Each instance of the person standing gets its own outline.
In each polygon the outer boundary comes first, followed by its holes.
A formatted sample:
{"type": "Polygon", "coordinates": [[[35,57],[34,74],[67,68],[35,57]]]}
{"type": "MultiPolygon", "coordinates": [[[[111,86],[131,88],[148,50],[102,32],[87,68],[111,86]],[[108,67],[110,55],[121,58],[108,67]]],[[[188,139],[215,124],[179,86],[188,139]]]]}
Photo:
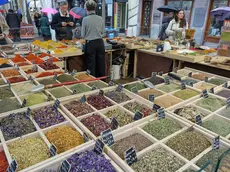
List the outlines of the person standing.
{"type": "Polygon", "coordinates": [[[68,3],[65,1],[61,2],[60,3],[60,7],[59,12],[54,15],[51,24],[51,28],[55,30],[56,34],[56,39],[60,41],[64,39],[67,40],[72,40],[73,36],[73,34],[72,30],[74,29],[75,23],[73,16],[69,14],[68,9],[68,3]]]}
{"type": "Polygon", "coordinates": [[[51,38],[50,25],[49,20],[47,14],[48,13],[43,13],[41,18],[40,21],[41,35],[42,33],[43,38],[45,41],[50,40],[51,40],[51,38]]]}
{"type": "Polygon", "coordinates": [[[35,25],[38,31],[39,37],[41,35],[40,26],[40,21],[41,15],[36,11],[34,14],[34,19],[35,25]]]}
{"type": "Polygon", "coordinates": [[[6,21],[8,25],[10,28],[10,33],[12,36],[14,41],[18,41],[22,40],[20,38],[20,23],[21,23],[19,18],[17,14],[11,9],[10,10],[9,8],[8,13],[6,17],[6,21]]]}
{"type": "Polygon", "coordinates": [[[6,39],[8,38],[9,30],[9,26],[8,26],[6,21],[3,15],[2,14],[1,12],[0,14],[0,45],[5,45],[7,44],[7,40],[6,39]]]}
{"type": "Polygon", "coordinates": [[[85,2],[85,7],[87,11],[88,16],[83,18],[82,25],[81,35],[86,41],[85,54],[87,63],[87,67],[90,71],[92,76],[99,77],[104,76],[106,75],[105,70],[106,72],[105,65],[105,50],[104,43],[103,39],[102,39],[105,34],[105,28],[103,19],[95,13],[96,8],[97,4],[94,0],[89,0],[85,2]]]}

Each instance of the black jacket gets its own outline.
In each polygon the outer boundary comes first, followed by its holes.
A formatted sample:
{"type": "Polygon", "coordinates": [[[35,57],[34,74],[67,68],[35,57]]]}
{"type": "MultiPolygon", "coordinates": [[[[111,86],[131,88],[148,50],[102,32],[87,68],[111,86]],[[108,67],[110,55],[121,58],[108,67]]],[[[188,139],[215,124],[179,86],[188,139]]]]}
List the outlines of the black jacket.
{"type": "Polygon", "coordinates": [[[68,25],[65,27],[62,26],[62,22],[71,22],[75,23],[74,19],[72,15],[69,15],[69,17],[62,17],[59,11],[58,13],[56,13],[53,17],[51,24],[51,28],[55,30],[56,32],[56,38],[59,40],[65,39],[68,40],[72,40],[73,32],[72,34],[72,29],[74,29],[74,27],[72,27],[69,25],[68,25]]]}
{"type": "Polygon", "coordinates": [[[18,14],[14,13],[8,13],[6,17],[6,21],[7,23],[10,28],[18,28],[19,30],[20,26],[20,20],[18,14]]]}

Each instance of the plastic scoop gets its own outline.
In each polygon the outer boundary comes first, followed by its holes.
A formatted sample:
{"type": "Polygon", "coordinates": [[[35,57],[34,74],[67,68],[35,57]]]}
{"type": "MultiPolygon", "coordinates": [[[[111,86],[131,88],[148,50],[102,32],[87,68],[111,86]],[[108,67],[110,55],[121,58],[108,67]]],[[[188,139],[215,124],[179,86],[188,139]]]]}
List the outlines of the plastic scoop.
{"type": "Polygon", "coordinates": [[[31,92],[40,92],[44,90],[45,86],[42,84],[38,84],[40,85],[34,86],[32,87],[31,92]]]}

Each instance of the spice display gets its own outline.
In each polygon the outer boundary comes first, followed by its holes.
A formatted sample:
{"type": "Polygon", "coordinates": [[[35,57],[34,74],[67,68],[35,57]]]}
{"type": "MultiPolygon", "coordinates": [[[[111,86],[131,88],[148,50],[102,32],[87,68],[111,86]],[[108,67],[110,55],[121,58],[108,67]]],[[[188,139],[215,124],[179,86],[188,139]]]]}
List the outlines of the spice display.
{"type": "Polygon", "coordinates": [[[189,160],[190,160],[197,156],[198,155],[210,146],[211,146],[210,142],[201,134],[194,131],[189,131],[179,134],[168,140],[167,145],[168,146],[177,152],[181,155],[189,160]]]}
{"type": "Polygon", "coordinates": [[[141,112],[144,116],[145,117],[150,115],[151,114],[155,113],[156,112],[152,110],[148,107],[142,104],[140,104],[136,102],[130,102],[126,104],[125,103],[124,108],[125,108],[134,113],[138,112],[137,111],[141,112]]]}
{"type": "Polygon", "coordinates": [[[187,78],[180,81],[186,84],[186,85],[190,85],[192,82],[193,85],[197,83],[199,81],[197,81],[193,79],[187,78]]]}
{"type": "Polygon", "coordinates": [[[87,102],[97,109],[100,110],[108,107],[113,105],[110,101],[103,96],[99,95],[91,95],[87,98],[87,102]]]}
{"type": "Polygon", "coordinates": [[[4,85],[5,83],[3,79],[0,79],[0,85],[4,85]]]}
{"type": "Polygon", "coordinates": [[[184,165],[185,163],[180,159],[171,153],[167,151],[163,148],[159,148],[155,149],[150,152],[149,152],[141,158],[135,163],[131,166],[134,171],[137,172],[154,172],[158,171],[165,172],[169,172],[176,171],[184,165]]]}
{"type": "Polygon", "coordinates": [[[163,95],[164,94],[159,91],[155,89],[149,89],[147,90],[141,91],[137,94],[140,96],[148,100],[149,99],[149,95],[154,95],[156,97],[163,95]]]}
{"type": "Polygon", "coordinates": [[[212,88],[216,87],[216,86],[209,83],[204,82],[200,84],[198,84],[195,86],[194,87],[202,91],[202,90],[207,89],[205,90],[210,90],[212,88]]]}
{"type": "Polygon", "coordinates": [[[59,68],[56,64],[52,63],[44,62],[46,63],[40,64],[38,65],[45,70],[48,70],[59,69],[59,68]]]}
{"type": "Polygon", "coordinates": [[[41,84],[46,85],[44,86],[52,84],[57,84],[58,82],[52,78],[46,78],[48,79],[39,80],[38,82],[41,84]]]}
{"type": "Polygon", "coordinates": [[[102,132],[112,127],[111,126],[108,122],[106,122],[104,118],[99,115],[95,114],[92,114],[94,115],[85,118],[80,121],[97,137],[100,136],[101,132],[102,132]]]}
{"type": "Polygon", "coordinates": [[[144,130],[148,133],[154,137],[159,140],[163,139],[168,136],[172,134],[181,129],[180,125],[175,122],[175,121],[166,118],[164,119],[159,120],[155,120],[149,123],[143,127],[143,131],[144,130]]]}
{"type": "Polygon", "coordinates": [[[217,78],[211,78],[208,82],[215,85],[221,85],[225,83],[227,81],[217,78]]]}
{"type": "Polygon", "coordinates": [[[170,85],[163,85],[156,88],[164,92],[169,93],[174,91],[180,89],[180,86],[176,84],[172,83],[168,84],[170,85]]]}
{"type": "Polygon", "coordinates": [[[156,99],[155,99],[154,103],[164,108],[167,108],[175,105],[183,101],[181,101],[181,100],[173,96],[167,95],[165,96],[160,97],[156,99]]]}
{"type": "Polygon", "coordinates": [[[63,75],[59,75],[57,78],[58,81],[62,83],[65,82],[69,82],[77,80],[71,75],[67,74],[61,74],[63,75]]]}
{"type": "Polygon", "coordinates": [[[29,68],[31,69],[26,69],[23,71],[27,74],[35,73],[39,71],[38,70],[36,67],[35,69],[29,68]]]}
{"type": "Polygon", "coordinates": [[[120,127],[121,127],[130,123],[133,121],[133,116],[132,116],[128,113],[127,112],[120,109],[113,109],[115,110],[110,110],[104,114],[107,117],[111,119],[114,117],[115,117],[118,122],[120,127]]]}
{"type": "Polygon", "coordinates": [[[75,117],[77,117],[90,113],[94,111],[87,103],[82,103],[79,101],[74,101],[76,100],[72,101],[64,105],[66,109],[67,108],[75,117]]]}
{"type": "Polygon", "coordinates": [[[2,150],[0,153],[0,172],[6,172],[8,167],[8,162],[4,152],[2,150]]]}
{"type": "Polygon", "coordinates": [[[69,87],[73,92],[75,89],[76,93],[77,94],[78,94],[86,92],[91,91],[91,89],[85,85],[83,84],[76,84],[74,85],[69,86],[69,87]]]}
{"type": "Polygon", "coordinates": [[[136,133],[129,136],[116,141],[114,145],[111,146],[111,148],[120,158],[124,159],[124,155],[125,151],[126,151],[131,147],[135,147],[135,149],[138,153],[139,152],[148,147],[152,145],[153,143],[147,139],[147,138],[142,135],[138,133],[136,133]]]}
{"type": "Polygon", "coordinates": [[[110,91],[106,93],[105,92],[105,96],[106,96],[117,103],[120,103],[125,102],[131,100],[125,93],[117,91],[110,91]]]}
{"type": "Polygon", "coordinates": [[[197,107],[191,106],[186,106],[182,108],[180,108],[174,111],[174,113],[190,121],[195,123],[196,121],[196,116],[199,115],[200,115],[202,119],[203,118],[207,115],[196,108],[197,107]]]}
{"type": "Polygon", "coordinates": [[[11,90],[8,86],[3,86],[5,87],[0,87],[0,99],[14,97],[14,95],[11,90]]]}
{"type": "Polygon", "coordinates": [[[7,63],[8,63],[8,60],[4,59],[5,58],[0,58],[0,65],[7,63]]]}
{"type": "Polygon", "coordinates": [[[20,75],[19,71],[15,69],[9,69],[7,70],[2,70],[1,72],[4,77],[9,77],[16,76],[20,75]]]}
{"type": "Polygon", "coordinates": [[[193,97],[198,95],[200,93],[196,91],[191,89],[185,89],[183,90],[178,91],[172,95],[174,95],[174,96],[179,98],[183,100],[186,100],[193,97]]]}
{"type": "Polygon", "coordinates": [[[60,71],[56,71],[54,72],[43,72],[36,76],[36,78],[44,77],[48,76],[52,76],[56,74],[62,74],[64,73],[60,71]]]}
{"type": "Polygon", "coordinates": [[[13,158],[17,161],[18,165],[18,169],[17,170],[19,171],[28,167],[36,164],[45,160],[49,158],[49,150],[47,146],[43,140],[39,138],[27,138],[25,139],[21,139],[11,143],[11,144],[8,145],[9,151],[12,157],[13,158]]]}
{"type": "Polygon", "coordinates": [[[146,88],[147,87],[143,84],[138,82],[137,83],[129,84],[123,87],[126,89],[130,91],[132,91],[130,90],[135,87],[138,89],[136,90],[141,90],[146,88]]]}
{"type": "Polygon", "coordinates": [[[180,75],[187,76],[193,71],[186,69],[181,69],[183,70],[179,70],[176,72],[180,75]]]}
{"type": "Polygon", "coordinates": [[[230,119],[230,108],[228,106],[226,109],[225,107],[222,111],[218,112],[219,114],[225,117],[230,119]]]}
{"type": "Polygon", "coordinates": [[[58,98],[69,96],[73,94],[72,93],[64,87],[59,87],[57,88],[47,90],[55,97],[58,98]]]}
{"type": "Polygon", "coordinates": [[[15,91],[18,96],[22,95],[29,94],[31,89],[32,89],[33,86],[36,86],[34,84],[30,82],[25,82],[27,83],[16,84],[18,85],[12,85],[12,89],[15,91]]]}
{"type": "Polygon", "coordinates": [[[41,58],[38,58],[34,60],[34,63],[37,64],[42,64],[46,61],[39,59],[41,58]]]}
{"type": "Polygon", "coordinates": [[[45,134],[50,143],[52,143],[56,146],[58,154],[66,151],[73,148],[78,146],[84,143],[84,140],[81,134],[77,131],[71,127],[67,126],[61,126],[50,130],[45,134]]]}
{"type": "Polygon", "coordinates": [[[153,85],[157,85],[163,83],[164,83],[164,79],[163,79],[159,77],[151,77],[151,78],[146,81],[148,81],[152,83],[153,85]]]}
{"type": "Polygon", "coordinates": [[[30,52],[26,58],[27,60],[32,61],[37,59],[38,57],[31,53],[30,52]]]}
{"type": "Polygon", "coordinates": [[[65,120],[64,116],[57,110],[56,110],[51,106],[47,106],[36,110],[33,110],[32,113],[33,118],[41,129],[49,127],[53,125],[55,125],[64,122],[65,120]]]}
{"type": "Polygon", "coordinates": [[[23,77],[14,77],[6,79],[11,83],[14,83],[26,81],[27,80],[23,77]]]}
{"type": "Polygon", "coordinates": [[[84,73],[80,73],[82,74],[78,74],[74,77],[77,78],[79,80],[89,80],[94,78],[84,73]]]}
{"type": "Polygon", "coordinates": [[[34,125],[31,120],[27,117],[25,113],[18,113],[14,114],[11,114],[8,116],[1,119],[0,120],[0,127],[4,137],[6,141],[9,140],[31,133],[36,131],[36,129],[34,125]]]}
{"type": "Polygon", "coordinates": [[[31,94],[27,96],[21,97],[22,102],[25,98],[26,100],[26,107],[32,106],[38,104],[43,103],[47,101],[47,97],[42,93],[33,93],[35,94],[31,94]]]}
{"type": "Polygon", "coordinates": [[[18,66],[26,66],[31,64],[27,62],[20,62],[22,63],[17,63],[18,66]]]}
{"type": "Polygon", "coordinates": [[[217,93],[216,94],[220,96],[225,98],[229,98],[230,96],[230,90],[223,90],[217,93]]]}
{"type": "Polygon", "coordinates": [[[1,106],[0,111],[0,113],[3,113],[9,111],[15,110],[21,108],[21,104],[16,100],[18,99],[15,99],[5,98],[1,100],[0,103],[0,108],[1,106]]]}
{"type": "Polygon", "coordinates": [[[98,154],[92,150],[88,151],[86,151],[79,153],[77,153],[68,158],[67,161],[70,163],[71,167],[70,172],[75,172],[80,171],[91,172],[95,171],[96,172],[116,172],[110,161],[105,158],[104,154],[98,154]]]}
{"type": "Polygon", "coordinates": [[[196,73],[198,74],[194,74],[193,73],[192,78],[197,79],[203,81],[205,80],[205,77],[209,77],[209,75],[208,74],[200,73],[196,73]]]}
{"type": "Polygon", "coordinates": [[[208,110],[212,111],[213,112],[219,109],[224,106],[226,105],[224,104],[226,104],[224,100],[211,96],[207,97],[209,98],[204,98],[200,100],[196,103],[196,105],[208,110]]]}
{"type": "Polygon", "coordinates": [[[228,120],[215,116],[211,119],[205,120],[202,124],[203,127],[218,134],[219,135],[225,137],[230,133],[230,122],[228,120]]]}
{"type": "Polygon", "coordinates": [[[196,170],[188,169],[189,170],[182,171],[185,172],[196,172],[196,170]]]}
{"type": "Polygon", "coordinates": [[[99,89],[107,87],[107,86],[104,82],[98,81],[94,81],[96,82],[91,82],[87,84],[88,86],[97,88],[98,89],[99,89]]]}
{"type": "Polygon", "coordinates": [[[26,60],[22,57],[19,55],[14,55],[16,56],[12,59],[11,60],[15,63],[21,62],[25,62],[26,60]]]}

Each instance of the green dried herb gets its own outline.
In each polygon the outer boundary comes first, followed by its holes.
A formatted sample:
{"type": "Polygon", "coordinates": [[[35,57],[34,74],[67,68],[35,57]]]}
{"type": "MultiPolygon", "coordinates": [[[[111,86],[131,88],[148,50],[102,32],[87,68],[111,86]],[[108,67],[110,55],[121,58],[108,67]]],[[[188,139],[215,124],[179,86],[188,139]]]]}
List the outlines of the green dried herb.
{"type": "Polygon", "coordinates": [[[76,90],[76,94],[78,94],[86,92],[91,91],[91,89],[85,85],[83,84],[77,84],[73,85],[69,87],[72,91],[76,90]]]}
{"type": "Polygon", "coordinates": [[[146,88],[147,87],[143,84],[138,82],[137,83],[129,84],[123,87],[126,89],[130,91],[132,91],[130,90],[135,87],[138,89],[136,90],[141,90],[146,88]]]}
{"type": "Polygon", "coordinates": [[[213,112],[217,110],[226,105],[226,102],[224,100],[211,96],[207,97],[209,98],[204,98],[200,100],[196,103],[196,105],[211,111],[213,112]]]}
{"type": "Polygon", "coordinates": [[[176,91],[178,92],[174,93],[174,96],[179,98],[183,100],[186,100],[198,95],[200,93],[194,90],[188,89],[183,89],[185,90],[176,91]]]}
{"type": "Polygon", "coordinates": [[[158,89],[167,93],[173,92],[174,91],[180,89],[180,86],[176,84],[172,83],[168,84],[170,85],[163,85],[158,87],[157,89],[158,89]]]}
{"type": "Polygon", "coordinates": [[[70,91],[63,87],[61,87],[57,88],[48,90],[54,97],[59,98],[60,98],[72,95],[72,93],[70,91]]]}
{"type": "Polygon", "coordinates": [[[93,81],[95,82],[91,82],[87,84],[88,86],[97,88],[98,89],[104,88],[108,86],[103,82],[99,81],[93,81]]]}

